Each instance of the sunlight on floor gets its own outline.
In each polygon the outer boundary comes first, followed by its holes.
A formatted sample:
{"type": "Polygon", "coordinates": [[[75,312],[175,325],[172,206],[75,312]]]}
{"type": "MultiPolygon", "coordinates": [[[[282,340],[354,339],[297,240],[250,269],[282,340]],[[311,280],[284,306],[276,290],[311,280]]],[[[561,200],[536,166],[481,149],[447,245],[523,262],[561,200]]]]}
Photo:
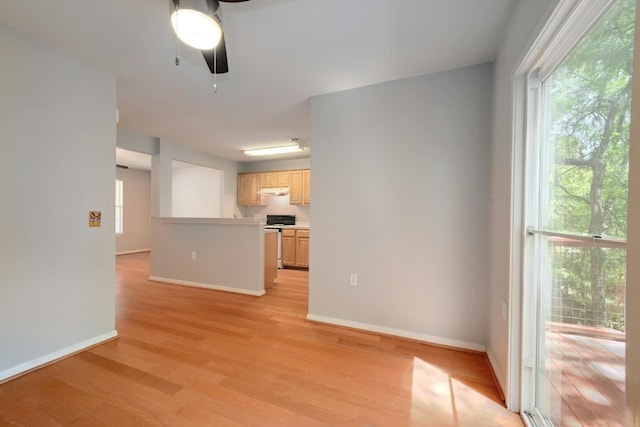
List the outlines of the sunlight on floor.
{"type": "Polygon", "coordinates": [[[501,404],[491,399],[491,393],[483,394],[491,387],[485,384],[477,383],[470,379],[459,378],[418,358],[413,358],[412,381],[411,418],[412,425],[425,425],[459,426],[522,426],[519,416],[506,410],[501,404]]]}

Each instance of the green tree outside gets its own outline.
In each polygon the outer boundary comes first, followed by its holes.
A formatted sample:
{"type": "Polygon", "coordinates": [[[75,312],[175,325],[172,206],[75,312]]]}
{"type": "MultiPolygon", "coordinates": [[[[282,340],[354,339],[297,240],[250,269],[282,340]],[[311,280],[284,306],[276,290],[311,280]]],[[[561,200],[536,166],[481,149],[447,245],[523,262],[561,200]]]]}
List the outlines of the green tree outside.
{"type": "MultiPolygon", "coordinates": [[[[627,198],[629,135],[634,28],[635,22],[635,0],[618,0],[545,83],[549,109],[547,120],[548,138],[555,150],[551,154],[550,195],[547,227],[552,229],[576,233],[585,233],[625,239],[627,226],[627,198]]],[[[593,248],[565,245],[554,245],[551,262],[555,279],[553,298],[555,308],[551,315],[551,320],[624,330],[624,298],[626,251],[619,249],[593,248]]]]}

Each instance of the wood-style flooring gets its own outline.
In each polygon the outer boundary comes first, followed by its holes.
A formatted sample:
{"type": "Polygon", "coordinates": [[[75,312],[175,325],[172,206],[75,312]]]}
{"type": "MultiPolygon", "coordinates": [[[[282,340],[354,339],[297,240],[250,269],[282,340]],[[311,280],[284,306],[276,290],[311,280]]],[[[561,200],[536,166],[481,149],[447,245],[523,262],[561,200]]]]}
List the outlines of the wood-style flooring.
{"type": "Polygon", "coordinates": [[[476,426],[523,426],[519,416],[505,409],[484,354],[454,350],[306,321],[308,293],[308,272],[280,270],[277,285],[269,288],[266,296],[257,297],[149,282],[149,253],[117,256],[117,327],[119,338],[0,385],[0,426],[476,426]]]}
{"type": "Polygon", "coordinates": [[[623,427],[625,423],[625,342],[623,341],[581,335],[578,327],[574,327],[575,333],[546,332],[548,353],[546,362],[548,371],[545,377],[549,382],[548,388],[550,393],[549,401],[552,419],[562,426],[594,426],[623,427]]]}

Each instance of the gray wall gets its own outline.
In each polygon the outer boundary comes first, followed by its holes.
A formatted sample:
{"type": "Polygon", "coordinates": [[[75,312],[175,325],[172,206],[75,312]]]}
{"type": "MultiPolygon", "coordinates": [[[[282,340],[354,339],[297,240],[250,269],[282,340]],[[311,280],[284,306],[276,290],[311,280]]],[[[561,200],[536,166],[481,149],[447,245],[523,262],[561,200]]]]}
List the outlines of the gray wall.
{"type": "Polygon", "coordinates": [[[0,379],[6,378],[115,335],[114,197],[116,122],[116,83],[113,75],[100,71],[73,57],[36,42],[0,25],[0,55],[2,59],[0,86],[0,243],[0,379]],[[92,210],[102,212],[102,228],[88,228],[88,214],[92,210]]]}
{"type": "Polygon", "coordinates": [[[158,216],[168,217],[172,215],[172,187],[173,161],[175,160],[221,170],[223,174],[223,182],[221,199],[223,207],[221,214],[224,219],[242,215],[237,205],[237,184],[238,162],[222,158],[206,153],[190,149],[176,142],[163,138],[153,137],[124,129],[118,129],[118,146],[125,149],[152,155],[151,190],[151,216],[158,216]]]}
{"type": "Polygon", "coordinates": [[[244,162],[238,164],[239,172],[259,172],[279,170],[309,169],[311,165],[311,161],[310,158],[302,158],[300,159],[293,159],[270,161],[244,162]]]}
{"type": "Polygon", "coordinates": [[[150,172],[144,170],[116,168],[116,178],[123,180],[124,196],[124,207],[123,211],[124,215],[124,234],[116,236],[116,252],[117,254],[149,250],[151,246],[150,237],[150,172]]]}
{"type": "Polygon", "coordinates": [[[203,218],[153,218],[152,223],[152,244],[150,274],[150,280],[202,287],[259,296],[264,294],[264,223],[252,220],[203,218]]]}
{"type": "Polygon", "coordinates": [[[157,138],[135,132],[119,127],[118,126],[117,135],[117,146],[128,150],[151,155],[156,154],[158,149],[157,144],[157,138]]]}
{"type": "Polygon", "coordinates": [[[468,348],[483,349],[486,342],[487,265],[489,158],[491,98],[491,66],[487,64],[315,97],[312,101],[312,137],[314,149],[311,161],[313,194],[309,318],[405,335],[468,348]],[[349,287],[349,273],[359,274],[359,286],[349,287]]]}

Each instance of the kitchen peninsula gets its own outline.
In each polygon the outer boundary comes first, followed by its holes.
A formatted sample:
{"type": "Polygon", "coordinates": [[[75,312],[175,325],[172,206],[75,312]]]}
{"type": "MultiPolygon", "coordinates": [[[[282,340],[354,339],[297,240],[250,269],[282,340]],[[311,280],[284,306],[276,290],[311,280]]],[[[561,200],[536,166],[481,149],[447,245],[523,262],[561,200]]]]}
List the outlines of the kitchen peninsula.
{"type": "Polygon", "coordinates": [[[150,280],[260,296],[265,294],[265,223],[263,219],[190,218],[153,218],[151,229],[151,265],[150,280]]]}

